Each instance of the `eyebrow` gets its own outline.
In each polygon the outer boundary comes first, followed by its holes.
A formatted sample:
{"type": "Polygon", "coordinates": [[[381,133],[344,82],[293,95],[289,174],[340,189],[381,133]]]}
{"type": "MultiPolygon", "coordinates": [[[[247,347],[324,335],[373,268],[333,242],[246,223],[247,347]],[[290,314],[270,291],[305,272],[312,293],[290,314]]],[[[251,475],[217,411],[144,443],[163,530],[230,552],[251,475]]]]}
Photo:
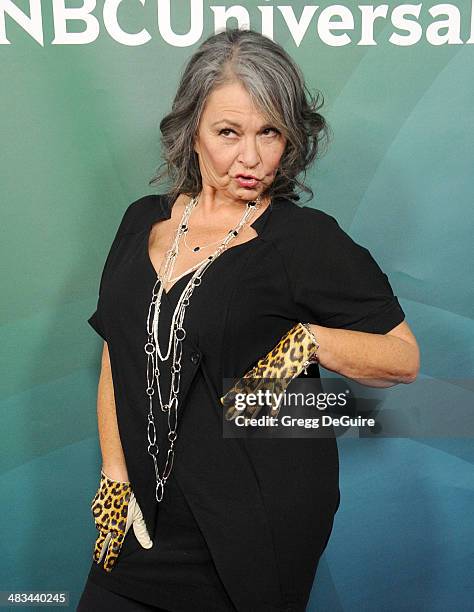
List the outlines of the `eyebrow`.
{"type": "MultiPolygon", "coordinates": [[[[218,121],[211,124],[211,128],[222,123],[226,123],[232,125],[232,126],[237,128],[241,128],[241,124],[240,124],[229,119],[223,119],[218,121]]],[[[273,127],[271,123],[267,123],[263,125],[261,129],[264,129],[269,127],[273,127]]]]}
{"type": "Polygon", "coordinates": [[[213,123],[212,126],[213,127],[221,123],[227,123],[236,127],[240,128],[241,126],[240,124],[231,120],[227,119],[223,119],[213,123]]]}

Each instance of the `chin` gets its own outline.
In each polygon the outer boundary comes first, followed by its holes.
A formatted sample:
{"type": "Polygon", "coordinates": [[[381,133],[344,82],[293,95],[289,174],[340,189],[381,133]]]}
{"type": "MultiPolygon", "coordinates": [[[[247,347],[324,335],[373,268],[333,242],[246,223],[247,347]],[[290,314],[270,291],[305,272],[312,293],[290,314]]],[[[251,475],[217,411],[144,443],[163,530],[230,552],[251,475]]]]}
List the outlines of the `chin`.
{"type": "Polygon", "coordinates": [[[247,187],[239,187],[238,189],[238,193],[240,197],[242,197],[246,199],[254,199],[263,193],[265,190],[258,187],[251,188],[247,187]]]}

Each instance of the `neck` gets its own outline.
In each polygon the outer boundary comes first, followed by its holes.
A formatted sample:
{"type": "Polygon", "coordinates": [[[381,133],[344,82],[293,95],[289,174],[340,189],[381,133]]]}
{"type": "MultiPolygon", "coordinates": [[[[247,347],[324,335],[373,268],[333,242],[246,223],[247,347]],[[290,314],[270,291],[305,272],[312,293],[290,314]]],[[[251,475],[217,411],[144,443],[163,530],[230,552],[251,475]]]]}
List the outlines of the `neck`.
{"type": "Polygon", "coordinates": [[[270,199],[268,195],[262,196],[257,193],[253,199],[247,199],[235,197],[226,193],[221,190],[217,190],[204,185],[200,193],[197,197],[198,201],[196,205],[203,217],[209,218],[213,215],[217,215],[223,212],[223,216],[237,214],[233,211],[244,211],[248,203],[254,201],[260,196],[260,206],[264,208],[270,199]]]}

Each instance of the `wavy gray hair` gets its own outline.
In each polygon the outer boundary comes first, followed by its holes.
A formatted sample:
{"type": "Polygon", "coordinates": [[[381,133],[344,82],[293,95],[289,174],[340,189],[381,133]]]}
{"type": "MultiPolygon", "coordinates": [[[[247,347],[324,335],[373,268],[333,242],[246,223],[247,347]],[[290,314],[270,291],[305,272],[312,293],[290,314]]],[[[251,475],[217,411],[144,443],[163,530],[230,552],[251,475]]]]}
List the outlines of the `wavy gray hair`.
{"type": "Polygon", "coordinates": [[[306,178],[306,172],[321,150],[321,143],[328,144],[332,131],[323,116],[316,111],[325,103],[318,105],[320,93],[314,98],[306,85],[302,71],[282,47],[264,35],[249,29],[231,28],[208,37],[191,57],[184,69],[170,112],[160,122],[162,153],[165,160],[158,168],[148,185],[157,184],[165,178],[171,180],[170,193],[174,200],[181,192],[194,197],[202,190],[202,181],[197,154],[193,147],[204,105],[211,92],[222,85],[238,81],[244,85],[256,107],[287,139],[287,144],[274,180],[262,195],[286,197],[292,200],[299,200],[299,195],[294,191],[296,187],[313,197],[313,190],[297,178],[302,172],[306,178]]]}

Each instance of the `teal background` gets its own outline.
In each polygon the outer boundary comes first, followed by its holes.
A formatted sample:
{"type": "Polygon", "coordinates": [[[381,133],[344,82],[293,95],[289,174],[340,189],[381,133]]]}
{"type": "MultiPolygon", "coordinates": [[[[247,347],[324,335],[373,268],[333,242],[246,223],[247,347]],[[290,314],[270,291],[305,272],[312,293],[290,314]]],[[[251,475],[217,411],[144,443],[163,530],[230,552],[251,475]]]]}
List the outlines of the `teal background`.
{"type": "MultiPolygon", "coordinates": [[[[3,494],[2,549],[0,590],[67,590],[74,610],[85,580],[96,534],[89,507],[98,483],[100,456],[97,434],[96,399],[101,340],[85,322],[95,309],[100,273],[117,226],[127,205],[144,194],[156,192],[147,185],[159,161],[158,122],[171,105],[181,68],[197,46],[178,48],[165,44],[157,34],[143,47],[126,47],[113,41],[102,27],[98,40],[88,45],[53,46],[50,7],[43,5],[45,44],[43,48],[7,19],[7,35],[13,44],[0,47],[2,90],[0,98],[2,241],[1,443],[0,488],[3,494]]],[[[354,239],[368,248],[387,274],[422,350],[422,378],[450,379],[449,385],[468,388],[473,368],[473,210],[474,126],[472,104],[474,89],[473,50],[472,45],[433,46],[421,41],[412,47],[397,47],[387,42],[393,27],[377,21],[375,46],[329,47],[318,41],[313,24],[298,48],[276,10],[274,36],[301,66],[310,87],[323,91],[326,103],[322,110],[335,134],[328,152],[307,176],[316,194],[310,205],[331,213],[354,239]]],[[[472,507],[474,502],[472,438],[341,440],[341,505],[336,516],[333,534],[319,567],[308,610],[355,611],[473,609],[472,507]]],[[[124,29],[131,32],[155,26],[156,2],[142,6],[125,2],[118,13],[124,29]]],[[[189,26],[189,2],[175,2],[172,14],[175,31],[185,33],[189,26]]],[[[253,28],[259,29],[257,2],[240,2],[250,10],[253,28]]],[[[213,32],[212,12],[206,8],[203,39],[213,32]]],[[[454,2],[468,25],[470,2],[454,2]]],[[[396,386],[386,391],[392,398],[404,391],[396,386]]],[[[357,17],[357,3],[344,2],[357,17]]],[[[296,15],[306,3],[292,2],[296,15]]]]}

